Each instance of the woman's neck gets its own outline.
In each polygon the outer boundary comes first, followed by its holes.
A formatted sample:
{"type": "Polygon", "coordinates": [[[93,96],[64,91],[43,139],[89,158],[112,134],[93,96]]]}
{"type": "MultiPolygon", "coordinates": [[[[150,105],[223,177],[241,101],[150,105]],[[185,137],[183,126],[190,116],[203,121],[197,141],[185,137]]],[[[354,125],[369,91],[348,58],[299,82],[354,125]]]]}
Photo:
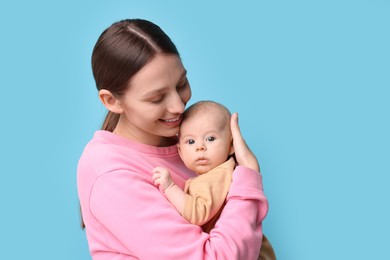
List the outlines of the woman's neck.
{"type": "Polygon", "coordinates": [[[159,145],[160,147],[164,147],[171,146],[177,144],[178,140],[177,136],[173,136],[175,137],[161,137],[160,143],[159,145]]]}
{"type": "Polygon", "coordinates": [[[155,136],[151,135],[147,137],[148,136],[138,135],[133,132],[135,131],[121,127],[118,125],[113,131],[113,133],[120,136],[135,142],[142,143],[148,145],[159,147],[165,147],[175,145],[178,141],[178,140],[177,136],[171,137],[167,137],[155,136]]]}

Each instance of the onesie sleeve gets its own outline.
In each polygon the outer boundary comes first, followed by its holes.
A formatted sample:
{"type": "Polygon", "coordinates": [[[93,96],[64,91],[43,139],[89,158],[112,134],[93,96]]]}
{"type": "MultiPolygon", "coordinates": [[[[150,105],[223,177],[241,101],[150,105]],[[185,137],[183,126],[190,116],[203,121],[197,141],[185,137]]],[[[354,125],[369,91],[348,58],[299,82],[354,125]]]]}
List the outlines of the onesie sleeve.
{"type": "Polygon", "coordinates": [[[101,231],[104,235],[106,243],[112,246],[112,250],[122,254],[133,255],[140,259],[158,259],[162,260],[181,259],[256,259],[260,249],[262,233],[261,222],[265,215],[267,208],[266,201],[261,188],[261,178],[259,174],[246,168],[236,171],[229,194],[227,203],[222,215],[216,226],[210,234],[204,233],[200,227],[189,223],[182,217],[160,191],[153,184],[150,177],[138,173],[121,170],[107,173],[99,177],[94,184],[89,199],[89,205],[90,213],[101,226],[101,231]],[[120,241],[122,248],[114,247],[114,241],[120,241]]]}

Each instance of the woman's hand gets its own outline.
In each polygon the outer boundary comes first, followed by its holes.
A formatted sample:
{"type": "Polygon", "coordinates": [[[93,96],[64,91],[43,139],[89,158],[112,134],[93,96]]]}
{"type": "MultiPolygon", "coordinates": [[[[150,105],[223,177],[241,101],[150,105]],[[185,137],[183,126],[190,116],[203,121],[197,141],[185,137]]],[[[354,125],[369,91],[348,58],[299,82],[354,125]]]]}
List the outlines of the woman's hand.
{"type": "Polygon", "coordinates": [[[259,172],[260,172],[260,167],[256,157],[255,156],[246,143],[241,134],[240,129],[238,123],[238,114],[233,112],[230,123],[233,140],[233,144],[235,152],[235,155],[238,165],[247,167],[259,172]]]}

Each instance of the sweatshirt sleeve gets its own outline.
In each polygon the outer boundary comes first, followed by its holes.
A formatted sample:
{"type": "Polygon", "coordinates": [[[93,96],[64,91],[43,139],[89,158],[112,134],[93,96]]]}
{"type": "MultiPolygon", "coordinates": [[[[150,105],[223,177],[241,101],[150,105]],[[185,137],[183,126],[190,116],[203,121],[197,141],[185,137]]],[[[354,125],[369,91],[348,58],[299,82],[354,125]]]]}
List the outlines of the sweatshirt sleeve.
{"type": "Polygon", "coordinates": [[[265,217],[266,207],[265,199],[261,187],[261,179],[259,173],[246,169],[236,171],[236,177],[233,181],[227,204],[215,229],[209,234],[202,232],[200,227],[189,223],[183,218],[152,183],[149,177],[140,174],[119,170],[105,174],[97,179],[93,186],[89,202],[90,213],[101,224],[107,245],[115,241],[119,241],[128,250],[118,253],[134,255],[140,259],[236,259],[256,259],[261,243],[261,220],[265,217]]]}
{"type": "MultiPolygon", "coordinates": [[[[257,259],[261,245],[262,237],[262,223],[268,211],[268,201],[263,193],[262,176],[257,172],[251,169],[241,166],[237,166],[233,175],[233,181],[227,199],[227,203],[223,210],[220,218],[217,222],[215,227],[210,233],[210,237],[219,236],[224,237],[226,245],[235,253],[236,259],[257,259]],[[224,234],[226,228],[228,228],[229,236],[224,234]],[[241,239],[234,239],[239,236],[241,239]]],[[[229,259],[229,255],[222,252],[222,259],[229,259]]]]}

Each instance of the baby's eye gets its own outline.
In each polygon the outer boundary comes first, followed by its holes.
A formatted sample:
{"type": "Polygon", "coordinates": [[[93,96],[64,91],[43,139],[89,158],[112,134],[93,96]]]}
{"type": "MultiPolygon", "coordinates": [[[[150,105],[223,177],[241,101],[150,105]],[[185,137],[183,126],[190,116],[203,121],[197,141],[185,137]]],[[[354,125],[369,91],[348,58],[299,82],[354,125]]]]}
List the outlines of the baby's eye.
{"type": "Polygon", "coordinates": [[[205,139],[210,142],[213,142],[216,138],[212,136],[208,137],[205,139]]]}
{"type": "Polygon", "coordinates": [[[191,145],[195,143],[195,141],[196,140],[190,139],[185,142],[191,145]]]}

